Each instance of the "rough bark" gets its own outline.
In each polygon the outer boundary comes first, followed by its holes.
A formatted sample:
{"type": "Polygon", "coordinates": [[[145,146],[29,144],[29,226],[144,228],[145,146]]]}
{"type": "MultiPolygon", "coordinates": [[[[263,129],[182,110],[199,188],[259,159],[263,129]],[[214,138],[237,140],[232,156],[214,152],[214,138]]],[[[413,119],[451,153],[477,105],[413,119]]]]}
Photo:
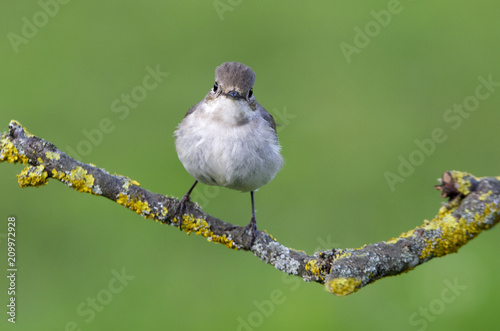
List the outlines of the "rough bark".
{"type": "MultiPolygon", "coordinates": [[[[182,216],[182,230],[188,233],[196,233],[213,242],[221,243],[232,249],[250,251],[263,261],[286,273],[298,276],[309,282],[316,282],[324,285],[329,292],[341,296],[350,294],[381,278],[400,274],[434,258],[457,252],[459,248],[475,237],[482,231],[493,227],[500,220],[500,177],[488,177],[478,178],[468,173],[457,171],[446,171],[442,176],[441,185],[436,186],[444,198],[449,198],[450,202],[441,208],[432,220],[424,220],[423,224],[395,238],[355,249],[334,248],[316,252],[312,255],[284,246],[266,232],[258,231],[252,246],[249,235],[243,227],[227,223],[206,213],[194,203],[190,203],[182,216]]],[[[51,177],[78,191],[108,198],[149,219],[174,226],[178,223],[174,213],[179,203],[179,199],[151,192],[141,187],[138,182],[122,175],[112,174],[92,164],[85,164],[70,157],[58,149],[51,143],[32,135],[18,121],[10,121],[8,132],[2,133],[0,139],[0,162],[21,163],[27,165],[17,177],[21,187],[45,185],[51,177]]]]}

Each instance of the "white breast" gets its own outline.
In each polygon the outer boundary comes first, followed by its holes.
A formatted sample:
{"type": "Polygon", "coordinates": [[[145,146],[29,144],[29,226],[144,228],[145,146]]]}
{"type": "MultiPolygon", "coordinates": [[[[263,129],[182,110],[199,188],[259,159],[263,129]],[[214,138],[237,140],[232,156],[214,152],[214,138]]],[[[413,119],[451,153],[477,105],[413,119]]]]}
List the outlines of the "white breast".
{"type": "Polygon", "coordinates": [[[183,120],[175,133],[176,141],[176,147],[179,158],[188,172],[200,182],[210,185],[217,185],[246,192],[255,190],[271,181],[283,165],[279,144],[276,134],[267,121],[262,118],[259,112],[251,109],[245,100],[235,100],[224,97],[218,97],[204,107],[195,111],[183,120]]]}

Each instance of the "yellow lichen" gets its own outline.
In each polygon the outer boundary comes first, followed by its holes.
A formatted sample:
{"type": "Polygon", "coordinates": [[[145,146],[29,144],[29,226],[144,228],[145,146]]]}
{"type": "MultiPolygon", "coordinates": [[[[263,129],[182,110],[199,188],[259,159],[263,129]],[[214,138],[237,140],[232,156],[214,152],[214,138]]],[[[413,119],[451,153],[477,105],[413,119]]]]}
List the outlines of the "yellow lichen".
{"type": "Polygon", "coordinates": [[[362,279],[352,278],[335,278],[324,283],[324,285],[326,290],[338,296],[345,296],[357,291],[362,283],[362,279]]]}
{"type": "Polygon", "coordinates": [[[448,208],[444,206],[441,206],[438,212],[438,216],[442,217],[443,216],[448,212],[448,208]]]}
{"type": "Polygon", "coordinates": [[[51,174],[52,172],[52,177],[56,179],[63,180],[64,180],[65,174],[64,172],[59,172],[55,169],[52,169],[51,174]]]}
{"type": "Polygon", "coordinates": [[[165,218],[168,214],[168,209],[165,207],[163,207],[161,212],[160,214],[162,218],[165,218]]]}
{"type": "Polygon", "coordinates": [[[349,251],[344,251],[340,250],[339,252],[335,254],[335,259],[339,259],[351,257],[350,256],[353,254],[349,251]]]}
{"type": "Polygon", "coordinates": [[[314,260],[310,260],[306,263],[305,268],[305,270],[311,272],[313,275],[322,280],[324,280],[324,278],[321,274],[320,268],[319,267],[318,262],[315,258],[314,260]]]}
{"type": "Polygon", "coordinates": [[[272,235],[265,230],[263,231],[268,235],[269,235],[270,238],[276,242],[277,242],[277,239],[272,235]]]}
{"type": "Polygon", "coordinates": [[[166,207],[162,207],[161,211],[157,213],[150,213],[148,217],[149,218],[153,219],[156,222],[162,222],[163,224],[163,221],[166,217],[168,214],[168,210],[166,207]]]}
{"type": "Polygon", "coordinates": [[[394,238],[394,237],[384,242],[387,244],[394,244],[398,242],[399,238],[394,238]]]}
{"type": "MultiPolygon", "coordinates": [[[[193,232],[197,235],[200,235],[204,237],[209,241],[224,244],[227,248],[238,249],[235,245],[233,240],[232,240],[225,235],[215,235],[211,230],[209,224],[203,219],[199,218],[195,219],[192,215],[183,215],[182,217],[183,221],[181,227],[184,230],[189,234],[193,232]]],[[[177,221],[176,217],[173,221],[177,221]]]]}
{"type": "Polygon", "coordinates": [[[29,186],[38,187],[47,184],[48,180],[48,174],[43,165],[37,166],[29,166],[25,167],[23,171],[17,176],[19,185],[23,188],[29,186]]]}
{"type": "Polygon", "coordinates": [[[463,217],[457,220],[452,216],[451,212],[453,209],[443,215],[439,215],[426,225],[422,226],[423,229],[430,230],[441,230],[441,235],[437,238],[432,240],[430,239],[426,239],[427,245],[419,258],[425,258],[432,255],[432,256],[437,257],[456,252],[460,249],[459,248],[475,237],[484,229],[488,228],[488,225],[480,226],[486,216],[487,216],[497,209],[494,203],[486,205],[486,206],[482,214],[476,213],[473,217],[474,221],[469,221],[463,217]]]}
{"type": "Polygon", "coordinates": [[[152,217],[148,214],[150,214],[151,210],[147,201],[143,201],[136,199],[132,199],[129,195],[120,193],[118,198],[116,202],[134,211],[138,214],[142,215],[145,217],[152,217]]]}
{"type": "Polygon", "coordinates": [[[127,203],[129,199],[128,195],[120,193],[118,199],[117,198],[116,202],[121,205],[126,206],[127,203]]]}
{"type": "Polygon", "coordinates": [[[60,154],[55,152],[46,152],[45,154],[48,159],[55,160],[59,160],[60,158],[60,154]]]}
{"type": "Polygon", "coordinates": [[[15,163],[22,162],[20,163],[24,164],[28,163],[29,159],[24,155],[19,153],[17,149],[11,141],[5,138],[1,138],[3,139],[0,139],[0,162],[15,163]]]}
{"type": "Polygon", "coordinates": [[[32,136],[34,135],[27,131],[27,129],[20,124],[21,123],[16,120],[11,120],[9,124],[9,128],[11,126],[17,126],[22,128],[24,133],[26,137],[34,137],[32,136]]]}
{"type": "Polygon", "coordinates": [[[28,132],[26,128],[20,124],[21,123],[15,120],[11,120],[11,123],[10,121],[9,126],[12,126],[14,124],[18,126],[23,128],[23,131],[26,137],[33,137],[34,135],[29,132],[28,132]]]}
{"type": "Polygon", "coordinates": [[[73,188],[77,190],[77,191],[91,193],[92,191],[92,187],[94,183],[95,180],[93,176],[88,174],[86,170],[79,166],[72,170],[69,177],[72,184],[73,188]]]}
{"type": "Polygon", "coordinates": [[[128,190],[131,184],[132,185],[140,186],[140,183],[135,180],[133,180],[125,176],[117,175],[123,177],[126,179],[123,185],[121,186],[126,190],[128,190]]]}
{"type": "Polygon", "coordinates": [[[481,197],[480,195],[479,200],[483,201],[487,199],[489,195],[490,196],[492,193],[492,192],[490,189],[488,192],[481,194],[481,197]]]}
{"type": "Polygon", "coordinates": [[[457,185],[457,190],[461,193],[467,196],[470,192],[470,188],[471,184],[470,180],[467,180],[463,178],[467,176],[473,176],[467,172],[453,171],[452,174],[453,179],[457,185]]]}
{"type": "Polygon", "coordinates": [[[92,175],[88,174],[86,170],[79,166],[78,166],[68,174],[64,172],[52,169],[52,177],[60,180],[64,182],[69,186],[73,187],[76,190],[80,192],[96,194],[92,190],[94,183],[95,179],[92,175]]]}
{"type": "Polygon", "coordinates": [[[391,238],[390,240],[386,241],[386,244],[394,244],[398,242],[401,238],[405,238],[413,236],[414,232],[415,229],[411,230],[407,232],[403,233],[398,237],[396,238],[391,238]]]}

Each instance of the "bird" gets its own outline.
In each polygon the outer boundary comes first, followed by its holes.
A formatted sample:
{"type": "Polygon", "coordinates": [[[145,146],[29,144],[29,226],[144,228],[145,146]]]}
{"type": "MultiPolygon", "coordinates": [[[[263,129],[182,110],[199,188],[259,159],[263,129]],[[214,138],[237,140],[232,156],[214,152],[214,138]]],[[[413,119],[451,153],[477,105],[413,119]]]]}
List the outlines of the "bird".
{"type": "Polygon", "coordinates": [[[179,159],[188,173],[195,178],[195,182],[181,200],[175,213],[178,220],[177,226],[181,229],[183,212],[190,201],[190,195],[198,182],[208,185],[214,185],[244,192],[250,192],[252,213],[250,221],[245,228],[251,235],[251,243],[253,243],[257,227],[255,215],[255,207],[254,192],[271,181],[283,166],[284,162],[273,116],[258,103],[253,92],[256,74],[250,67],[238,62],[225,62],[216,68],[214,85],[202,100],[190,108],[174,133],[176,151],[179,159]]]}

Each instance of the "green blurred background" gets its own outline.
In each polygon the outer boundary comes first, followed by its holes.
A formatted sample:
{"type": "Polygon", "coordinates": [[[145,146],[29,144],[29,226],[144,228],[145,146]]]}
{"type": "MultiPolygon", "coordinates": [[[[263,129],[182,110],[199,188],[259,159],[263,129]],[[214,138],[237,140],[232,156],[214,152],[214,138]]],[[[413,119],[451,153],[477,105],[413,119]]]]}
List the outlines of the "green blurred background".
{"type": "MultiPolygon", "coordinates": [[[[281,125],[279,133],[286,165],[273,181],[256,194],[258,228],[267,230],[286,245],[312,253],[318,248],[349,248],[385,240],[411,229],[434,216],[443,201],[432,187],[444,171],[455,169],[481,176],[500,175],[495,140],[498,136],[500,93],[493,91],[476,109],[446,120],[449,109],[474,95],[480,76],[500,82],[498,2],[469,3],[417,1],[288,1],[144,1],[137,3],[118,1],[71,1],[66,4],[46,0],[0,3],[1,20],[0,67],[0,131],[6,131],[11,118],[20,121],[29,131],[51,142],[66,152],[80,148],[80,160],[134,178],[150,191],[182,197],[193,181],[177,159],[172,133],[190,106],[202,99],[213,83],[214,67],[226,61],[239,61],[251,66],[258,75],[254,90],[257,100],[272,113],[281,125]],[[443,130],[447,137],[407,176],[391,188],[383,173],[398,173],[399,161],[418,149],[415,140],[428,140],[436,127],[443,130]],[[150,67],[170,74],[127,112],[114,112],[114,106],[125,106],[120,98],[142,85],[150,67]],[[94,144],[83,133],[95,131],[106,117],[112,122],[113,132],[103,133],[101,141],[94,144]],[[340,45],[357,47],[356,51],[346,57],[340,45]],[[367,27],[370,37],[356,36],[367,27]]],[[[0,280],[1,329],[34,330],[64,330],[76,325],[82,330],[261,330],[294,329],[345,330],[379,329],[398,330],[454,330],[485,329],[495,324],[500,284],[495,280],[500,268],[496,255],[500,247],[497,229],[482,234],[456,254],[431,261],[409,273],[379,281],[343,299],[327,293],[321,286],[288,278],[248,253],[233,251],[145,219],[105,199],[73,191],[56,180],[41,188],[19,189],[15,175],[23,169],[20,165],[1,164],[0,254],[5,275],[7,216],[17,217],[17,325],[6,322],[7,278],[0,280]],[[445,303],[441,295],[451,281],[466,287],[445,303]],[[113,279],[123,271],[130,278],[118,292],[113,279]],[[97,297],[97,309],[87,303],[97,297]]],[[[195,196],[209,214],[243,226],[250,218],[249,195],[200,185],[195,196]]]]}

